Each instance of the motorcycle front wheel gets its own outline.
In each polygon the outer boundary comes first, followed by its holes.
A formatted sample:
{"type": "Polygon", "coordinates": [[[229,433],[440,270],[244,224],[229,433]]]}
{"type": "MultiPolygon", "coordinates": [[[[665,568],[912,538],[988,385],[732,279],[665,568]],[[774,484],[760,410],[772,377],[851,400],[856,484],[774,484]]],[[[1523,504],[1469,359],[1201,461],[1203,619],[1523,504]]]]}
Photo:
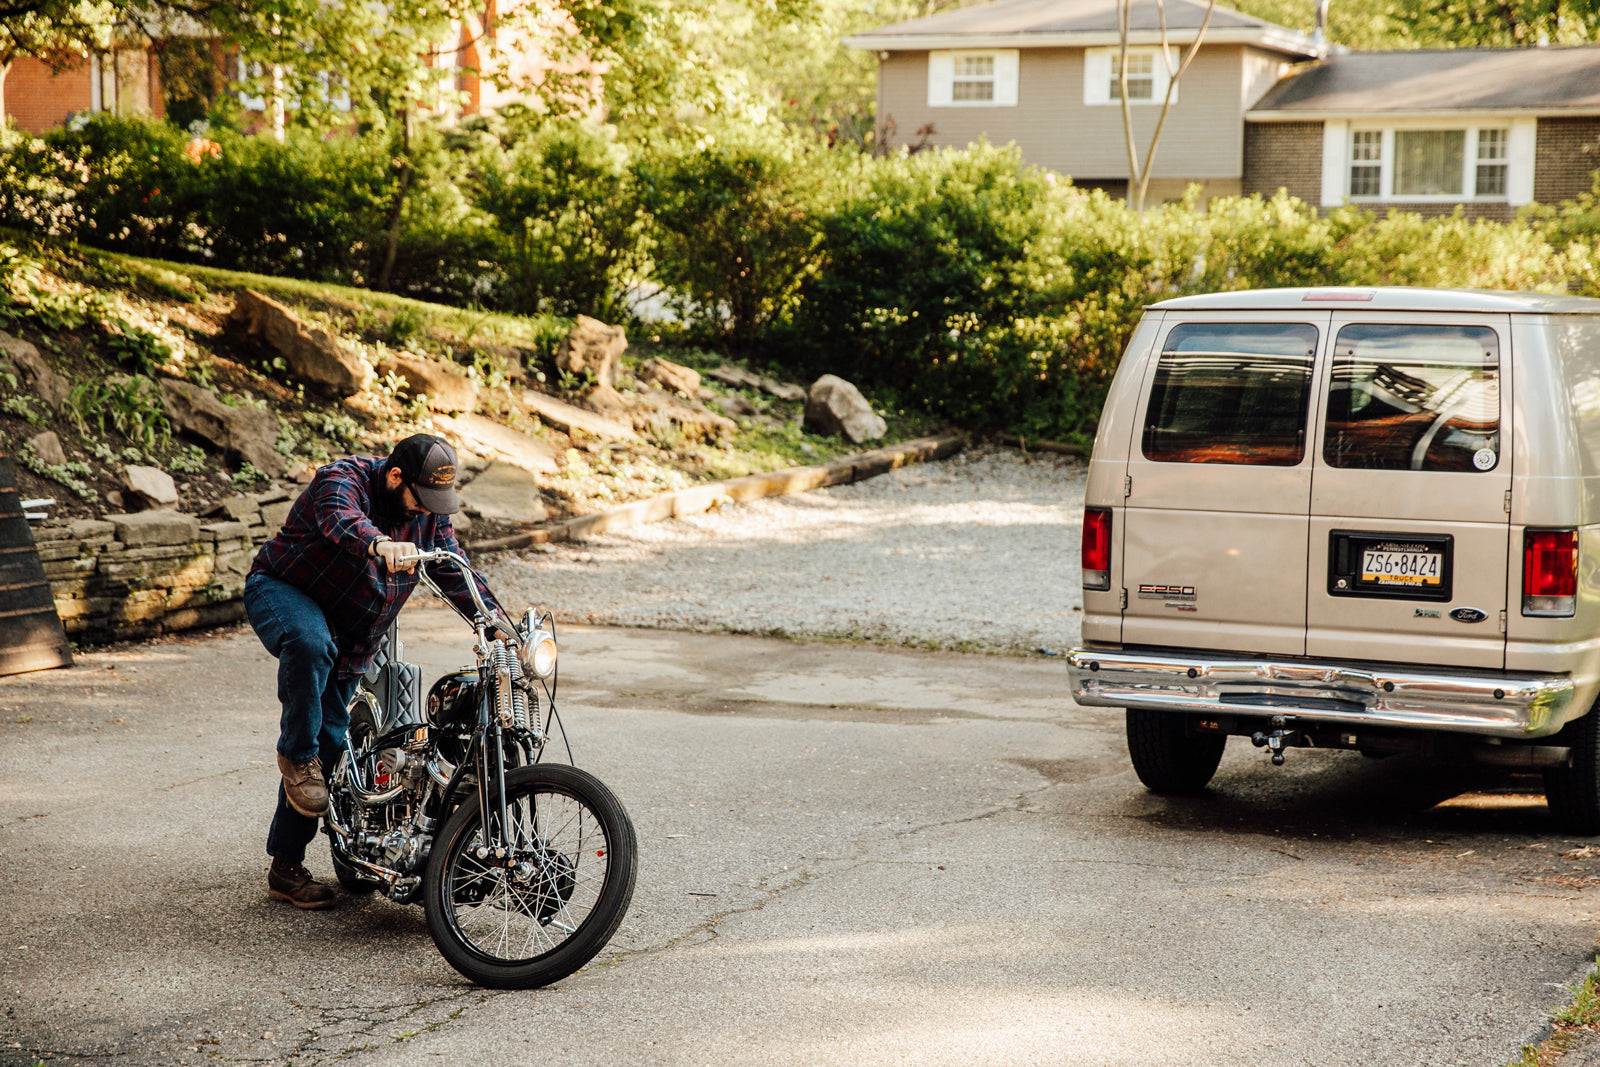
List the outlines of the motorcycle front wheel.
{"type": "Polygon", "coordinates": [[[591,774],[566,765],[536,765],[506,772],[509,857],[479,856],[484,846],[479,800],[474,795],[454,812],[435,841],[424,884],[424,905],[428,931],[447,962],[470,981],[489,988],[531,988],[555,982],[577,971],[606,945],[622,921],[634,889],[637,864],[635,833],[628,815],[611,791],[591,774]]]}

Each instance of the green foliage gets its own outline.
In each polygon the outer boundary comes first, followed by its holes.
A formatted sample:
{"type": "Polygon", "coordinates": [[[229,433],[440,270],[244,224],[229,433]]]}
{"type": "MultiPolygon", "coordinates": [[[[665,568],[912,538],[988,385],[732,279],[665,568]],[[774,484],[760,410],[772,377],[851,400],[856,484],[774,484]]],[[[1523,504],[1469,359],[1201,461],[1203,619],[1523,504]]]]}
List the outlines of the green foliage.
{"type": "Polygon", "coordinates": [[[82,499],[93,500],[96,495],[84,480],[92,476],[92,472],[88,465],[81,461],[69,461],[63,464],[47,464],[30,445],[24,442],[17,454],[22,464],[36,475],[53,480],[71,490],[82,499]]]}
{"type": "Polygon", "coordinates": [[[64,411],[82,433],[87,433],[92,424],[100,435],[105,433],[108,425],[130,441],[149,449],[167,445],[171,439],[171,424],[160,398],[159,389],[151,379],[137,374],[80,383],[71,390],[63,404],[64,411]]]}
{"type": "Polygon", "coordinates": [[[668,145],[640,161],[634,168],[642,203],[652,216],[655,276],[669,288],[679,314],[698,332],[740,348],[751,344],[758,331],[779,321],[793,309],[803,284],[818,266],[820,235],[815,219],[834,160],[814,142],[770,128],[732,128],[719,134],[705,134],[668,145]]]}
{"type": "Polygon", "coordinates": [[[1053,275],[1035,248],[1050,234],[1061,195],[1043,173],[1026,167],[1015,150],[978,146],[967,152],[935,152],[857,161],[845,195],[820,222],[822,261],[804,286],[800,306],[782,335],[783,349],[808,375],[832,370],[852,380],[906,393],[951,418],[990,420],[996,400],[1007,399],[1045,372],[1040,344],[1056,331],[1028,318],[1042,312],[1053,275]]]}
{"type": "MultiPolygon", "coordinates": [[[[20,395],[7,395],[0,399],[0,411],[22,419],[35,426],[44,427],[48,420],[42,406],[32,397],[20,395]]],[[[15,390],[16,380],[12,375],[0,373],[0,377],[10,383],[10,388],[15,390]]]]}
{"type": "Polygon", "coordinates": [[[195,445],[186,443],[178,446],[174,452],[167,460],[167,466],[173,470],[182,473],[196,473],[204,469],[207,457],[203,449],[195,445]]]}
{"type": "Polygon", "coordinates": [[[484,173],[478,203],[510,238],[507,306],[525,313],[590,314],[610,321],[623,314],[625,293],[643,267],[642,216],[624,149],[615,142],[614,131],[579,122],[548,122],[518,135],[504,167],[484,173]]]}
{"type": "Polygon", "coordinates": [[[148,330],[123,322],[118,331],[108,333],[105,344],[115,361],[139,375],[152,376],[172,359],[174,354],[172,346],[156,334],[148,330]]]}
{"type": "Polygon", "coordinates": [[[240,469],[232,474],[231,481],[236,487],[247,488],[270,482],[270,478],[247,461],[241,463],[240,469]]]}

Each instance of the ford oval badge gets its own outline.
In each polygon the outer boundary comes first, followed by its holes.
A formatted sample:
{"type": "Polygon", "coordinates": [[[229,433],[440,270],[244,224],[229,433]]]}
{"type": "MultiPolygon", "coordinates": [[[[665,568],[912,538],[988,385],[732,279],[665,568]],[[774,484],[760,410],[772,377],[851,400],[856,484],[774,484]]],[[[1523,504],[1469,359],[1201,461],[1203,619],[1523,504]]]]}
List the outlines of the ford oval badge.
{"type": "Polygon", "coordinates": [[[1452,610],[1449,614],[1451,618],[1461,623],[1476,623],[1484,621],[1487,617],[1487,612],[1471,607],[1463,607],[1452,610]]]}

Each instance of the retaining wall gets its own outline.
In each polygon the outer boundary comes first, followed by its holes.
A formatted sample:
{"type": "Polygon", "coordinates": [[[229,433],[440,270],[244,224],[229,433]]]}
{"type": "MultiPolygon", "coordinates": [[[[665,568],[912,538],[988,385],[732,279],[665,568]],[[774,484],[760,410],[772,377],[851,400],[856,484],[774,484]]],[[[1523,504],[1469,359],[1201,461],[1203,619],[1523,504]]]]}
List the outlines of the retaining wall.
{"type": "Polygon", "coordinates": [[[280,528],[292,501],[287,491],[231,498],[215,509],[222,514],[206,519],[173,511],[159,510],[45,524],[33,528],[33,538],[64,630],[75,642],[96,643],[145,638],[163,633],[215,626],[243,620],[243,583],[257,548],[280,528]]]}

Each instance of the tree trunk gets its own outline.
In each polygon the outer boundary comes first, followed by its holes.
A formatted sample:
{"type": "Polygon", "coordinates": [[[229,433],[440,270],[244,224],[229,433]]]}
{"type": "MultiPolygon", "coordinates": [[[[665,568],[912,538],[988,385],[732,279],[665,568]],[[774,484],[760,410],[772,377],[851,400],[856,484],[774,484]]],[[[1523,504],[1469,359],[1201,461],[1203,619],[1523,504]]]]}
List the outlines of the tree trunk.
{"type": "Polygon", "coordinates": [[[11,58],[6,58],[0,65],[0,140],[4,139],[5,132],[9,128],[10,123],[5,104],[5,82],[11,66],[11,58]]]}
{"type": "Polygon", "coordinates": [[[378,289],[390,291],[393,270],[397,257],[398,243],[404,206],[413,177],[414,171],[410,157],[411,141],[411,114],[408,108],[401,116],[402,124],[402,138],[399,182],[390,215],[384,260],[378,281],[378,289]]]}

